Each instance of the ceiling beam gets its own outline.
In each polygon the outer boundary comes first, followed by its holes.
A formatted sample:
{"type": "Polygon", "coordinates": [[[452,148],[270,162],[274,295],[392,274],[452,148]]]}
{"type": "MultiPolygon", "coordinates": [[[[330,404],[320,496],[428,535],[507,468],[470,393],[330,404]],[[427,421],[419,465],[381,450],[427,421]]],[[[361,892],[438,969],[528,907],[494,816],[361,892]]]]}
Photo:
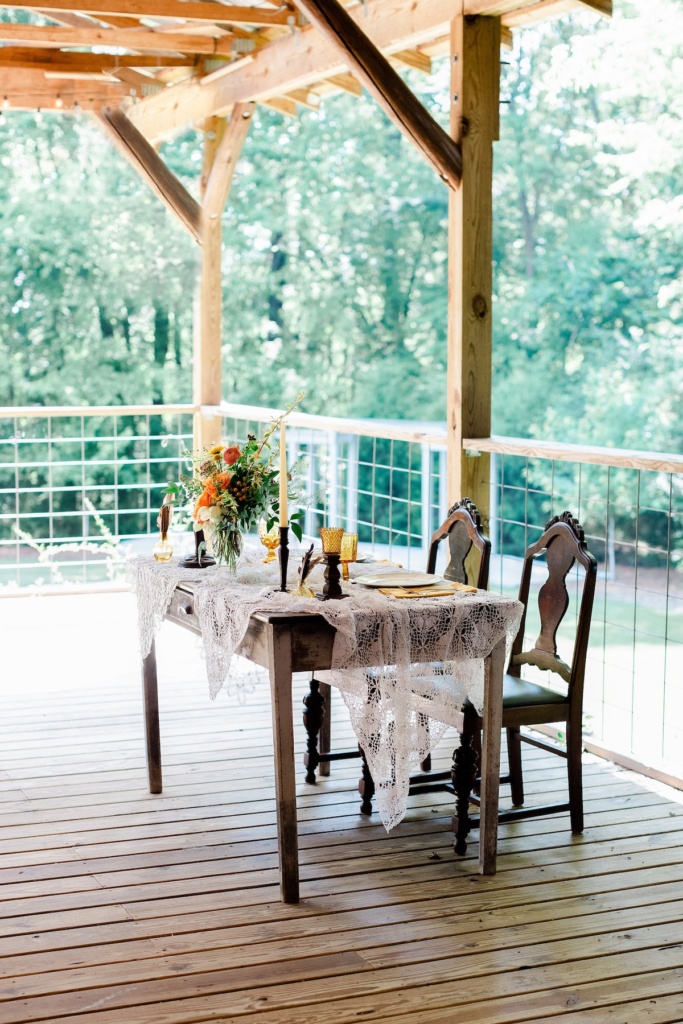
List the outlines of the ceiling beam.
{"type": "Polygon", "coordinates": [[[83,110],[101,109],[103,105],[116,106],[125,93],[115,83],[82,81],[48,81],[42,72],[0,69],[0,99],[6,97],[10,105],[8,110],[24,110],[67,111],[76,105],[83,110]]]}
{"type": "Polygon", "coordinates": [[[49,12],[74,11],[74,3],[79,2],[78,12],[100,17],[117,16],[138,18],[149,17],[170,18],[225,23],[248,26],[262,26],[287,25],[290,10],[268,12],[262,8],[230,6],[205,0],[54,0],[34,2],[27,0],[19,5],[0,0],[0,8],[14,8],[18,6],[24,9],[44,12],[49,16],[49,12]]]}
{"type": "Polygon", "coordinates": [[[150,144],[131,123],[120,109],[104,108],[98,117],[99,122],[127,161],[131,164],[193,236],[197,242],[201,242],[201,207],[158,155],[150,144]]]}
{"type": "Polygon", "coordinates": [[[294,0],[297,6],[328,41],[338,49],[355,74],[395,125],[407,136],[450,187],[456,188],[461,179],[462,163],[460,148],[446,131],[439,125],[382,54],[337,0],[294,0]]]}
{"type": "Polygon", "coordinates": [[[123,56],[85,52],[67,52],[51,49],[45,50],[4,47],[0,49],[0,67],[34,70],[55,70],[94,71],[115,70],[120,67],[148,67],[152,68],[171,67],[193,67],[197,60],[192,56],[123,56]]]}
{"type": "Polygon", "coordinates": [[[572,13],[589,10],[596,14],[606,17],[612,17],[612,0],[535,0],[537,1],[505,16],[505,23],[510,28],[520,28],[534,24],[540,21],[556,18],[572,13]]]}
{"type": "Polygon", "coordinates": [[[612,0],[465,0],[464,7],[465,15],[502,15],[506,24],[514,27],[514,22],[520,17],[527,8],[535,8],[540,10],[562,4],[565,8],[561,13],[586,7],[606,16],[612,16],[612,0]]]}
{"type": "Polygon", "coordinates": [[[166,34],[144,29],[117,30],[100,27],[94,24],[87,28],[61,28],[57,27],[0,23],[0,41],[17,45],[31,45],[37,43],[46,48],[87,47],[112,47],[138,51],[174,53],[230,54],[232,39],[231,35],[215,36],[185,33],[166,34]]]}
{"type": "MultiPolygon", "coordinates": [[[[347,64],[336,47],[311,26],[272,42],[259,50],[251,61],[236,70],[214,73],[205,86],[197,80],[176,85],[161,96],[151,97],[140,103],[130,113],[131,119],[148,138],[168,137],[195,121],[201,121],[215,114],[229,113],[235,103],[253,100],[263,100],[309,86],[325,78],[347,73],[347,64]]],[[[366,12],[359,4],[348,12],[378,48],[387,53],[408,49],[427,42],[439,34],[448,35],[453,14],[453,0],[420,0],[419,4],[397,4],[396,0],[373,0],[366,12]]]]}

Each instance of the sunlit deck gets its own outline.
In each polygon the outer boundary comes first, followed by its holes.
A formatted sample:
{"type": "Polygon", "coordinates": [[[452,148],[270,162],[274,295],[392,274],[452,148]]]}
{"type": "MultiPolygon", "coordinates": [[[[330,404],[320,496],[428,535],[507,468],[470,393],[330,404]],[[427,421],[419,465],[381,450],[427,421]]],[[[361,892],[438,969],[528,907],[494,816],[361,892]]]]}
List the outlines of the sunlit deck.
{"type": "MultiPolygon", "coordinates": [[[[211,705],[195,640],[166,623],[158,645],[166,792],[157,798],[147,794],[133,600],[125,594],[74,597],[6,599],[1,604],[5,642],[2,680],[3,734],[1,771],[0,899],[0,1020],[5,1024],[33,1021],[133,1024],[245,1021],[251,1024],[319,1024],[381,1019],[387,1024],[446,1024],[548,1020],[662,1024],[683,1021],[683,886],[681,794],[590,757],[585,768],[587,831],[572,840],[565,816],[501,826],[498,875],[487,879],[476,874],[476,833],[467,858],[455,860],[450,843],[450,799],[447,794],[413,798],[405,822],[388,836],[379,822],[358,816],[357,763],[342,762],[315,789],[301,782],[299,803],[303,903],[288,907],[279,902],[267,686],[241,706],[223,694],[211,705]]],[[[538,750],[524,749],[529,802],[562,792],[564,765],[538,750]]],[[[345,710],[335,707],[334,735],[350,739],[345,710]]],[[[447,764],[450,744],[446,741],[436,763],[447,764]]]]}

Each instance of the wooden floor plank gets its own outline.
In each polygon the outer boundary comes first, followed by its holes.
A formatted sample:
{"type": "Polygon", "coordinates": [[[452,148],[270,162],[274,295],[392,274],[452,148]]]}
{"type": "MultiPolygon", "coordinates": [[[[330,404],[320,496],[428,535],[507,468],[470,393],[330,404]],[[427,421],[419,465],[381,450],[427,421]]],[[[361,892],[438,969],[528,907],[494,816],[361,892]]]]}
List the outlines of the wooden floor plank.
{"type": "MultiPolygon", "coordinates": [[[[0,682],[6,738],[0,769],[0,1019],[3,1024],[218,1024],[350,1024],[365,1019],[397,1024],[510,1024],[534,1021],[681,1024],[682,1010],[683,796],[591,756],[585,764],[586,832],[572,838],[566,814],[500,826],[499,874],[487,879],[477,874],[477,833],[464,859],[453,856],[450,826],[453,799],[443,792],[412,799],[404,824],[387,836],[378,820],[359,816],[358,761],[340,763],[315,787],[299,784],[302,904],[290,907],[279,901],[267,687],[255,692],[243,707],[227,699],[211,704],[194,640],[169,626],[159,640],[165,794],[151,798],[147,792],[132,604],[124,594],[73,604],[51,603],[59,624],[47,629],[64,661],[53,655],[49,680],[43,670],[30,701],[3,677],[0,682]],[[94,653],[122,637],[113,660],[94,689],[83,649],[85,626],[94,653]],[[78,671],[67,656],[79,651],[78,671]]],[[[523,748],[527,803],[565,800],[565,764],[543,750],[523,748]]],[[[353,743],[345,708],[335,695],[332,732],[344,747],[353,743]]],[[[449,768],[454,740],[447,735],[434,756],[435,768],[449,768]]],[[[297,705],[308,689],[305,677],[294,682],[297,705]]],[[[300,719],[296,717],[298,757],[306,746],[300,719]]]]}

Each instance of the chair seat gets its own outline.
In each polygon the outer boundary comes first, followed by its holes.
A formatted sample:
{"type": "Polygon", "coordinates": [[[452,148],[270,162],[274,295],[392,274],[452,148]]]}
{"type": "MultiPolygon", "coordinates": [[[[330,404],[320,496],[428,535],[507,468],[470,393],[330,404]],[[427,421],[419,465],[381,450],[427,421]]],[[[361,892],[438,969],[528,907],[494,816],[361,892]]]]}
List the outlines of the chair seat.
{"type": "MultiPolygon", "coordinates": [[[[543,706],[551,704],[563,705],[567,703],[567,696],[538,684],[506,674],[503,683],[503,705],[504,709],[543,706]]],[[[465,706],[472,707],[469,700],[465,706]]]]}
{"type": "Polygon", "coordinates": [[[567,704],[567,695],[562,694],[538,684],[506,674],[504,678],[503,689],[503,708],[515,708],[553,704],[567,704]]]}

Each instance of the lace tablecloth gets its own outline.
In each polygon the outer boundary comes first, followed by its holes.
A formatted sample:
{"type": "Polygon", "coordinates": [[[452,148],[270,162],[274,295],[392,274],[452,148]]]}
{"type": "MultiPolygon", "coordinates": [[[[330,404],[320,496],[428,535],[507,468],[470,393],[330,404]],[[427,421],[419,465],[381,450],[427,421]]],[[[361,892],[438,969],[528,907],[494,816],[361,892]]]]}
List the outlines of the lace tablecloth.
{"type": "MultiPolygon", "coordinates": [[[[215,698],[227,679],[231,691],[242,697],[253,688],[261,670],[246,667],[234,654],[245,636],[251,615],[257,611],[313,614],[323,616],[335,629],[331,671],[319,674],[341,690],[358,741],[365,751],[375,785],[378,810],[387,830],[399,822],[405,814],[410,774],[436,745],[468,697],[481,713],[484,694],[484,659],[504,636],[510,644],[520,623],[522,608],[518,601],[486,592],[400,601],[368,588],[345,584],[346,600],[320,602],[280,592],[278,564],[263,565],[259,552],[245,552],[235,574],[217,567],[200,570],[182,570],[175,563],[163,564],[146,557],[131,561],[129,575],[138,600],[139,636],[142,657],[147,655],[178,583],[193,583],[195,609],[201,629],[211,698],[215,698]]],[[[312,573],[312,589],[322,590],[321,567],[312,573]]],[[[296,587],[296,560],[290,562],[291,587],[296,587]]],[[[352,566],[352,576],[367,572],[367,567],[352,566]]],[[[383,568],[373,564],[373,576],[383,568]]],[[[396,571],[396,566],[385,566],[386,571],[396,571]]]]}

